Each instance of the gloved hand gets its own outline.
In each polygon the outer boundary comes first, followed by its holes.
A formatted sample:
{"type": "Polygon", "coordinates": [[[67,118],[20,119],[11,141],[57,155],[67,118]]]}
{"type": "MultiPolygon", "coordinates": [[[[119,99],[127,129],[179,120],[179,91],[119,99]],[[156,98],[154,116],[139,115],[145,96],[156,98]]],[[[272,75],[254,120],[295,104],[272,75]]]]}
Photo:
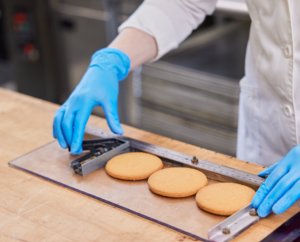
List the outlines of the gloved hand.
{"type": "Polygon", "coordinates": [[[252,206],[259,209],[257,211],[259,216],[265,217],[272,211],[277,214],[283,213],[285,211],[297,201],[300,197],[300,144],[291,150],[285,157],[276,163],[265,170],[259,173],[258,175],[264,177],[267,175],[269,175],[266,180],[261,186],[256,193],[252,201],[252,206]]]}
{"type": "Polygon", "coordinates": [[[95,106],[101,105],[103,109],[109,126],[112,131],[117,134],[123,134],[123,130],[120,124],[118,116],[117,104],[119,87],[119,81],[125,79],[130,69],[130,60],[128,56],[119,50],[111,48],[105,48],[96,52],[92,57],[90,65],[87,70],[82,79],[65,103],[61,106],[55,114],[53,125],[53,134],[54,138],[57,138],[59,143],[62,148],[70,147],[73,154],[82,154],[82,142],[86,124],[92,111],[95,106]]]}

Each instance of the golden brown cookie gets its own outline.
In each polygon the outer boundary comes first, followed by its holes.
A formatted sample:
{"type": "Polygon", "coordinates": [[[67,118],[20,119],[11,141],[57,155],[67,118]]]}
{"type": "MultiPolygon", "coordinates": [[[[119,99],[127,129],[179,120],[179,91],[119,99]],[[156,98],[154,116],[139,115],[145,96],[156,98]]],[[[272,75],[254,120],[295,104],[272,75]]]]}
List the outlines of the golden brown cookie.
{"type": "Polygon", "coordinates": [[[151,175],[148,180],[148,184],[151,191],[155,193],[163,196],[172,197],[187,197],[196,194],[202,187],[206,186],[208,182],[207,177],[203,173],[198,170],[190,168],[176,167],[171,168],[167,168],[156,172],[151,175]]]}
{"type": "Polygon", "coordinates": [[[116,156],[107,162],[105,169],[110,176],[120,179],[127,180],[139,180],[146,179],[153,173],[158,170],[162,169],[163,164],[160,158],[151,154],[140,152],[130,152],[132,153],[127,153],[116,156]]]}
{"type": "Polygon", "coordinates": [[[213,184],[203,188],[197,193],[196,198],[197,205],[204,210],[211,213],[219,215],[224,215],[228,216],[233,214],[249,204],[250,204],[255,193],[253,189],[246,186],[234,183],[216,183],[218,184],[213,184]]]}

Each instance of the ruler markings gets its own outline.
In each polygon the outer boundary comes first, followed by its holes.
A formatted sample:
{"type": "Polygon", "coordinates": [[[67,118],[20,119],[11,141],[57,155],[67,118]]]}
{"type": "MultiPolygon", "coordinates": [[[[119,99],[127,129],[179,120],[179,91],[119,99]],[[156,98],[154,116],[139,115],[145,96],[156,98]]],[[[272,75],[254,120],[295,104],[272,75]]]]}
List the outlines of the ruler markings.
{"type": "Polygon", "coordinates": [[[137,149],[160,156],[160,157],[175,161],[209,171],[229,177],[234,178],[257,185],[261,185],[265,179],[253,174],[238,170],[211,162],[202,159],[198,159],[199,164],[193,164],[191,161],[192,157],[178,152],[161,147],[154,145],[123,136],[119,136],[112,133],[108,131],[103,130],[90,126],[86,126],[86,132],[93,135],[102,137],[103,138],[118,137],[118,138],[130,141],[130,147],[137,149]]]}

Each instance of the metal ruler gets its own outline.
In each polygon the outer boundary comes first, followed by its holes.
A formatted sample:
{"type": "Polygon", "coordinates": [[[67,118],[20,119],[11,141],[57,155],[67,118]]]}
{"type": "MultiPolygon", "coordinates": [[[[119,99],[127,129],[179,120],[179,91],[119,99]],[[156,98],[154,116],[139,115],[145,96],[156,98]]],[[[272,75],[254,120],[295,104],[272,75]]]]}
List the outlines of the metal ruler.
{"type": "Polygon", "coordinates": [[[231,240],[256,223],[262,218],[257,215],[257,214],[255,209],[250,204],[245,207],[229,217],[214,227],[209,230],[209,239],[210,241],[219,242],[226,242],[231,240]]]}
{"type": "Polygon", "coordinates": [[[90,126],[86,126],[86,133],[94,135],[103,138],[107,138],[116,137],[125,140],[130,141],[130,147],[136,149],[159,156],[160,157],[177,162],[200,169],[204,170],[242,181],[259,186],[265,181],[265,179],[256,175],[221,165],[211,162],[205,160],[199,159],[195,162],[195,157],[193,163],[193,157],[188,155],[183,154],[172,150],[161,147],[144,142],[123,136],[116,135],[109,131],[104,130],[90,126]]]}

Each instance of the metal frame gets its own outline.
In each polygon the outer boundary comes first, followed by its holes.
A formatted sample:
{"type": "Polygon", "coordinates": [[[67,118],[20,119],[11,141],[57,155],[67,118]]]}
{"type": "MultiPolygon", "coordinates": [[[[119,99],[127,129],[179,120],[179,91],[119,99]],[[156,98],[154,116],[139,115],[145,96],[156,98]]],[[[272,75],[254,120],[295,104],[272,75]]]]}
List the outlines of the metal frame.
{"type": "MultiPolygon", "coordinates": [[[[183,166],[185,165],[193,167],[202,171],[206,174],[211,175],[212,173],[217,174],[218,181],[223,176],[257,186],[260,186],[266,180],[253,174],[238,170],[211,162],[187,155],[171,150],[154,145],[130,138],[116,135],[108,131],[90,126],[86,126],[86,133],[103,138],[111,138],[113,137],[129,141],[131,149],[142,151],[156,155],[178,166],[183,166]]],[[[244,208],[232,215],[216,226],[209,230],[209,241],[224,242],[231,240],[250,227],[261,219],[257,214],[255,209],[249,204],[244,208]]]]}
{"type": "Polygon", "coordinates": [[[257,215],[257,214],[255,209],[250,204],[236,213],[232,215],[222,222],[220,223],[216,226],[209,230],[209,239],[216,242],[224,242],[229,241],[236,237],[248,228],[257,222],[262,218],[257,215]]]}

